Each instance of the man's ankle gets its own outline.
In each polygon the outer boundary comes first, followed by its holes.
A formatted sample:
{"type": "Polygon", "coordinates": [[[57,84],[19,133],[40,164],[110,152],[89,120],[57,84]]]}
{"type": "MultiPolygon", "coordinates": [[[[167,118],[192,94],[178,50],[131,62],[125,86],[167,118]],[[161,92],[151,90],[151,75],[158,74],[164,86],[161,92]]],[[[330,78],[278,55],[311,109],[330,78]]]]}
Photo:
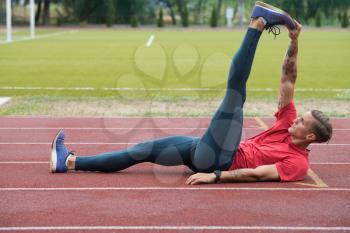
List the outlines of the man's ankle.
{"type": "Polygon", "coordinates": [[[250,28],[252,28],[256,29],[260,31],[263,31],[265,27],[266,23],[266,20],[265,20],[261,17],[255,19],[251,19],[251,21],[249,25],[250,28]]]}
{"type": "Polygon", "coordinates": [[[75,170],[76,155],[75,157],[75,155],[71,155],[71,156],[67,158],[67,169],[70,170],[75,170]]]}

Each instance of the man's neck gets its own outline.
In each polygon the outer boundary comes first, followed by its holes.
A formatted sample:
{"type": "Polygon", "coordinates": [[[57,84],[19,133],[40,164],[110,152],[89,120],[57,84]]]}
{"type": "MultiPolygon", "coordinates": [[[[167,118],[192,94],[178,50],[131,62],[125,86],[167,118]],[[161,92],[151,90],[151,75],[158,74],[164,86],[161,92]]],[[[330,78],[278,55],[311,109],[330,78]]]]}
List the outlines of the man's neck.
{"type": "Polygon", "coordinates": [[[307,149],[307,148],[310,144],[310,142],[302,139],[299,139],[292,137],[292,143],[298,147],[302,149],[307,149]]]}

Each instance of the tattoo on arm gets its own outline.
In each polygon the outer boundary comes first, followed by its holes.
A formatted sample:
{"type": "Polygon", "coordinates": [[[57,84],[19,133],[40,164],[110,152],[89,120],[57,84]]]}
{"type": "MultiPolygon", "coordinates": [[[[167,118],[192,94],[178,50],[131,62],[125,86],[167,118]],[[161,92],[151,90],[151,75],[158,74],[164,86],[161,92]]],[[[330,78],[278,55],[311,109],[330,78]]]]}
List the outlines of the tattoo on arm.
{"type": "Polygon", "coordinates": [[[278,109],[280,109],[290,102],[290,100],[292,100],[294,92],[294,85],[296,81],[297,77],[297,63],[298,45],[298,41],[296,40],[292,40],[287,51],[284,61],[282,69],[282,73],[280,91],[279,101],[278,105],[278,109]]]}
{"type": "Polygon", "coordinates": [[[289,47],[287,52],[287,56],[290,58],[294,56],[292,55],[294,55],[296,51],[294,50],[296,49],[294,45],[293,47],[293,42],[289,47]]]}
{"type": "Polygon", "coordinates": [[[297,62],[298,45],[296,41],[292,41],[289,47],[284,61],[283,68],[283,75],[282,79],[285,80],[287,80],[293,83],[295,83],[297,76],[297,67],[296,60],[297,62]]]}

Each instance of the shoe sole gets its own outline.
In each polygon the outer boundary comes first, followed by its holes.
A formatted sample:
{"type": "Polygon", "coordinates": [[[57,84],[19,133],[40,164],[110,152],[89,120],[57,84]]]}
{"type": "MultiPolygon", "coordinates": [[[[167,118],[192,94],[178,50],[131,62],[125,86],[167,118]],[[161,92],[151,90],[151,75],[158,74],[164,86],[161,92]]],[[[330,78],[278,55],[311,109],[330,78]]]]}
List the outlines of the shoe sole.
{"type": "Polygon", "coordinates": [[[50,168],[50,172],[55,173],[57,169],[57,156],[56,145],[57,139],[62,130],[60,130],[55,137],[52,143],[51,148],[51,153],[50,168]]]}
{"type": "Polygon", "coordinates": [[[273,11],[277,13],[283,14],[283,15],[287,16],[293,20],[291,21],[294,21],[292,17],[286,12],[280,9],[268,4],[263,2],[258,1],[254,4],[257,5],[271,11],[273,11]]]}

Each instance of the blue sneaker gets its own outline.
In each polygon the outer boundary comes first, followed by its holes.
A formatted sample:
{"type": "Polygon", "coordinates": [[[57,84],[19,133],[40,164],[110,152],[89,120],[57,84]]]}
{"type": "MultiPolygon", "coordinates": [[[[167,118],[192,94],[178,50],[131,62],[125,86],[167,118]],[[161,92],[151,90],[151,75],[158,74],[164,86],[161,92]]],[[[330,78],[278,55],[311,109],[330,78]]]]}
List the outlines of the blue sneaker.
{"type": "Polygon", "coordinates": [[[70,154],[70,153],[67,148],[64,144],[64,138],[65,136],[63,130],[60,130],[54,139],[52,143],[51,155],[50,170],[53,173],[59,172],[64,173],[62,172],[67,172],[67,167],[65,164],[67,158],[70,154]]]}
{"type": "Polygon", "coordinates": [[[287,26],[288,29],[295,29],[295,23],[291,16],[287,13],[273,6],[267,4],[263,2],[257,1],[254,8],[253,9],[251,16],[253,19],[261,17],[265,19],[268,22],[265,26],[266,29],[270,29],[272,27],[276,25],[283,25],[287,26]]]}

